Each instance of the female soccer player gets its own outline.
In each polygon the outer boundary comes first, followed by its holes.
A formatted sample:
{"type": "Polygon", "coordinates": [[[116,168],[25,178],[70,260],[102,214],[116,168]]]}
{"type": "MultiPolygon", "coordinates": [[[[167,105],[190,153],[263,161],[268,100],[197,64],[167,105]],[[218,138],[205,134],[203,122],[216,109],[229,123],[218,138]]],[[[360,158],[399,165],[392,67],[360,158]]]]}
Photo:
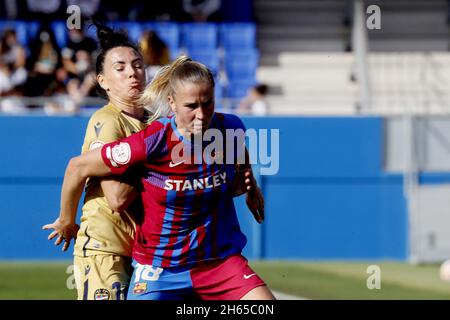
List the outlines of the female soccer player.
{"type": "MultiPolygon", "coordinates": [[[[245,129],[238,117],[214,112],[214,80],[210,71],[203,65],[185,57],[179,57],[167,71],[167,79],[161,83],[161,90],[167,90],[169,103],[174,115],[154,121],[145,129],[124,139],[104,145],[78,157],[71,159],[66,170],[62,191],[60,216],[50,237],[59,236],[57,242],[68,244],[73,237],[77,204],[85,182],[88,177],[120,176],[138,172],[142,183],[141,193],[144,209],[144,218],[137,224],[136,237],[133,249],[133,262],[134,270],[128,294],[130,299],[181,299],[194,295],[203,299],[274,299],[273,295],[264,283],[248,265],[247,260],[240,254],[247,240],[239,228],[233,201],[238,148],[227,146],[221,150],[208,153],[208,146],[197,138],[212,132],[221,133],[245,129]]],[[[250,188],[255,193],[257,188],[250,188]]]]}
{"type": "MultiPolygon", "coordinates": [[[[129,205],[138,193],[134,190],[136,183],[126,177],[121,179],[115,178],[92,178],[87,181],[86,194],[82,211],[81,226],[79,230],[77,225],[72,224],[67,232],[72,235],[77,234],[74,251],[75,276],[77,281],[78,299],[104,299],[119,300],[125,298],[132,270],[131,263],[132,244],[135,236],[135,211],[132,207],[138,204],[129,205]]],[[[108,104],[95,112],[89,120],[82,149],[83,154],[105,144],[128,136],[145,128],[150,114],[136,103],[145,86],[145,69],[142,57],[137,47],[123,34],[96,23],[97,35],[101,49],[96,62],[96,68],[98,91],[109,100],[108,104]]],[[[43,229],[51,229],[55,225],[48,224],[43,229]]],[[[69,243],[65,243],[63,250],[67,250],[69,243]]]]}

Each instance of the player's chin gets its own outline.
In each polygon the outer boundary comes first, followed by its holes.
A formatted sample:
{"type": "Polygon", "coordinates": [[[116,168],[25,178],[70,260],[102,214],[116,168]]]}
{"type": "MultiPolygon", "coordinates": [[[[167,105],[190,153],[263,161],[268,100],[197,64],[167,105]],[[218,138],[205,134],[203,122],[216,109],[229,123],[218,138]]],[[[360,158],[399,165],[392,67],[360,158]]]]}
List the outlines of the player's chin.
{"type": "Polygon", "coordinates": [[[200,128],[201,129],[195,128],[193,129],[191,130],[193,131],[191,131],[194,136],[201,136],[203,134],[203,130],[200,128]]]}
{"type": "Polygon", "coordinates": [[[131,88],[128,92],[128,96],[131,98],[138,98],[140,96],[141,92],[142,91],[138,88],[131,88]]]}
{"type": "Polygon", "coordinates": [[[194,125],[192,129],[192,133],[195,135],[200,135],[205,133],[208,128],[208,126],[204,125],[194,125]]]}

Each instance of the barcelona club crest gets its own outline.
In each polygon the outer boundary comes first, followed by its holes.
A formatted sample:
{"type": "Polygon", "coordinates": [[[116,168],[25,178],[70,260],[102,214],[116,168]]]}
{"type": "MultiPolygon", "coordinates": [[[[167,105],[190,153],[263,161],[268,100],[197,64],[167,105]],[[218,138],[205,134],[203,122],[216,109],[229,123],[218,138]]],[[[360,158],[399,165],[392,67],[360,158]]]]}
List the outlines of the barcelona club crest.
{"type": "Polygon", "coordinates": [[[133,292],[135,294],[141,294],[145,292],[147,288],[147,283],[143,282],[145,283],[136,283],[134,287],[133,292]]]}

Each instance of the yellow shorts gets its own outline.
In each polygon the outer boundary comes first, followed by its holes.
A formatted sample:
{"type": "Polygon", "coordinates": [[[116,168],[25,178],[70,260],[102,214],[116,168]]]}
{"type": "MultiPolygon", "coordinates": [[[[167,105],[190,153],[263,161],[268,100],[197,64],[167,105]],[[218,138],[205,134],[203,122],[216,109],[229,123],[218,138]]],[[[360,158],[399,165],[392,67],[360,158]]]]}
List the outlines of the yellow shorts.
{"type": "Polygon", "coordinates": [[[85,257],[74,256],[74,273],[78,295],[78,300],[126,300],[129,283],[132,272],[131,258],[115,255],[96,255],[85,257]]]}

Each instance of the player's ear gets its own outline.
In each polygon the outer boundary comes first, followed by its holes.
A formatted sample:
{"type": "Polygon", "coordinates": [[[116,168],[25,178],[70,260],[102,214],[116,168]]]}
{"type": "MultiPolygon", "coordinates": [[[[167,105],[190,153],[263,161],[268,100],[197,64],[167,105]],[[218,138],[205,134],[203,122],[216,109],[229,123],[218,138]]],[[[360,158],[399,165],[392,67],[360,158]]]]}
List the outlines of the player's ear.
{"type": "Polygon", "coordinates": [[[168,97],[168,101],[172,111],[173,112],[175,113],[176,107],[175,101],[172,95],[169,95],[168,97]]]}
{"type": "Polygon", "coordinates": [[[106,85],[105,76],[104,78],[103,74],[98,74],[96,77],[96,79],[101,88],[105,90],[105,91],[109,91],[106,85]]]}

